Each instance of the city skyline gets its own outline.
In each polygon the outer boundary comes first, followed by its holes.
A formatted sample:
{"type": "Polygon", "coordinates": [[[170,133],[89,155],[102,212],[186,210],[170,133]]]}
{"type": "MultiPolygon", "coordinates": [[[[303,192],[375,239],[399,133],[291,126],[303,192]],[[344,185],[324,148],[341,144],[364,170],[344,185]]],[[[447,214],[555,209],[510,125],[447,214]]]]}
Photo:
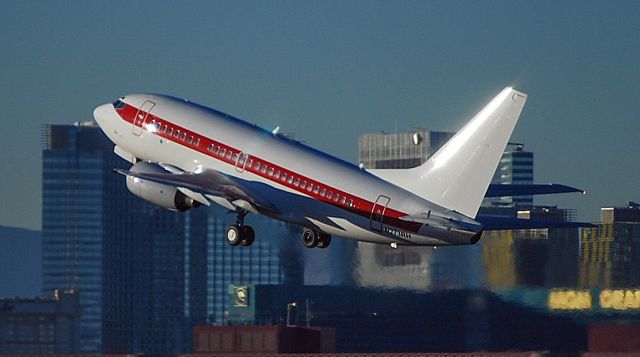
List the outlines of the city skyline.
{"type": "Polygon", "coordinates": [[[7,205],[0,207],[0,224],[33,229],[41,228],[40,129],[44,123],[66,123],[90,119],[93,107],[131,92],[159,92],[180,96],[225,111],[270,129],[278,126],[312,146],[355,163],[357,156],[357,137],[364,132],[409,131],[418,128],[456,130],[502,87],[512,85],[528,93],[530,99],[511,140],[526,142],[527,149],[536,154],[536,182],[560,182],[585,189],[588,196],[562,195],[536,201],[578,210],[578,220],[597,220],[599,208],[638,199],[640,166],[626,160],[640,131],[638,90],[640,41],[631,34],[639,32],[640,2],[537,3],[517,2],[472,3],[404,2],[400,4],[373,2],[196,3],[161,6],[151,2],[105,4],[79,1],[63,3],[8,2],[0,17],[3,28],[0,34],[5,50],[1,63],[3,123],[10,130],[4,139],[0,164],[7,167],[0,190],[7,205]]]}

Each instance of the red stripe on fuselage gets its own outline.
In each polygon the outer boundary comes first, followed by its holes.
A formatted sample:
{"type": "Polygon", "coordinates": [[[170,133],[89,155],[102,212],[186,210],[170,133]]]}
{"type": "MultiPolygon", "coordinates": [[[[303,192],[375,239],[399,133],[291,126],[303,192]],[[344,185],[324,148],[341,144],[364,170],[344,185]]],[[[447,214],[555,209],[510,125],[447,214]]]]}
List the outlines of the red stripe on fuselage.
{"type": "MultiPolygon", "coordinates": [[[[373,202],[345,192],[289,170],[283,167],[219,142],[149,113],[144,121],[135,120],[136,116],[144,112],[126,103],[124,107],[116,110],[119,116],[125,121],[145,130],[144,125],[155,123],[156,130],[153,134],[236,167],[239,155],[246,154],[244,171],[250,172],[263,178],[313,198],[355,213],[369,219],[374,206],[373,202]],[[214,151],[208,151],[212,144],[214,151]],[[331,198],[327,198],[329,192],[331,192],[331,198]],[[276,172],[281,173],[276,179],[276,172]],[[286,174],[286,180],[281,178],[286,174]],[[214,149],[219,146],[219,151],[214,149]],[[166,124],[167,130],[163,130],[166,124]],[[248,162],[252,162],[249,168],[248,162]],[[304,189],[300,186],[304,183],[304,189]],[[262,168],[266,165],[266,170],[262,168]],[[334,197],[339,197],[337,201],[334,197]],[[324,191],[324,195],[320,194],[324,191]]],[[[382,223],[413,232],[417,232],[422,224],[398,219],[407,214],[387,207],[383,213],[382,223]]]]}

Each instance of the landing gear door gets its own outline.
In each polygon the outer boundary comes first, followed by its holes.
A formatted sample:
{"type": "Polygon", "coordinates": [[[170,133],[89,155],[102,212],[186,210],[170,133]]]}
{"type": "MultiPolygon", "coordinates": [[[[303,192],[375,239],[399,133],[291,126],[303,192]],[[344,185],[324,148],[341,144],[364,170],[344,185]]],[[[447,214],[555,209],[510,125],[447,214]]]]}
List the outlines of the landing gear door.
{"type": "Polygon", "coordinates": [[[143,132],[144,125],[145,125],[150,113],[152,108],[156,105],[153,101],[146,100],[138,110],[132,124],[132,131],[134,135],[140,136],[143,132]]]}
{"type": "Polygon", "coordinates": [[[372,209],[370,220],[370,225],[372,230],[382,232],[382,223],[384,218],[384,214],[390,200],[387,196],[379,195],[372,209]]]}

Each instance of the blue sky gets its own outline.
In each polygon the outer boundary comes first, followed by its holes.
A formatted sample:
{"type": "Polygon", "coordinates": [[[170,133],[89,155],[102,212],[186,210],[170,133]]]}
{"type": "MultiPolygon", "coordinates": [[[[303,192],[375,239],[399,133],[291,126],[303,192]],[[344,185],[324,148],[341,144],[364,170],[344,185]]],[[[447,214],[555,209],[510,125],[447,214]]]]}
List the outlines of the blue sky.
{"type": "Polygon", "coordinates": [[[578,209],[579,219],[597,220],[600,206],[624,204],[627,200],[640,200],[640,167],[638,138],[640,133],[640,1],[591,2],[527,1],[481,1],[282,1],[180,2],[6,1],[0,14],[0,100],[4,133],[0,150],[0,164],[4,168],[0,188],[0,224],[39,229],[41,212],[41,124],[90,120],[93,107],[128,93],[147,92],[173,94],[222,110],[269,128],[277,126],[313,146],[353,162],[357,160],[357,136],[366,131],[405,131],[420,127],[437,130],[457,129],[504,86],[512,85],[528,93],[529,100],[512,139],[525,142],[527,149],[535,152],[535,181],[564,183],[587,189],[588,196],[566,195],[537,199],[538,203],[578,209]]]}

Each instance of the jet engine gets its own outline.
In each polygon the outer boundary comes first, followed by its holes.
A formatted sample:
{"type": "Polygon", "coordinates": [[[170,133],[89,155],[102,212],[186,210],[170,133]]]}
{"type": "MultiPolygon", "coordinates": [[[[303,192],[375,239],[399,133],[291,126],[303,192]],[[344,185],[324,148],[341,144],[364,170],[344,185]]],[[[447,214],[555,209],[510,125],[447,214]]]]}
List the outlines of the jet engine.
{"type": "MultiPolygon", "coordinates": [[[[132,176],[126,176],[126,182],[127,188],[135,195],[147,201],[159,206],[170,210],[183,212],[191,208],[201,205],[178,190],[176,186],[162,184],[132,176]]],[[[129,171],[143,173],[168,173],[163,168],[157,165],[142,161],[133,164],[129,171]]]]}

